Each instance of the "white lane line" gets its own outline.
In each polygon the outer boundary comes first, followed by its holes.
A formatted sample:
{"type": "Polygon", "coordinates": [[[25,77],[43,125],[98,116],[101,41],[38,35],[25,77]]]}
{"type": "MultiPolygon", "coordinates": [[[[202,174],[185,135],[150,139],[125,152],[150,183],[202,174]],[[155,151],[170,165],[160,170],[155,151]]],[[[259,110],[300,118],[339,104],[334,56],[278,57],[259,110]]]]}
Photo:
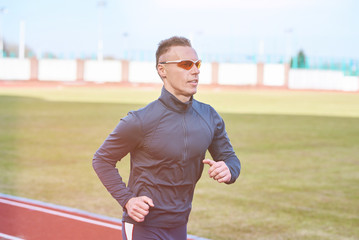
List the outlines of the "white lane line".
{"type": "Polygon", "coordinates": [[[2,203],[27,209],[33,210],[35,211],[42,212],[58,216],[75,220],[92,224],[106,227],[119,230],[122,230],[122,227],[117,225],[103,222],[86,218],[84,217],[77,216],[66,213],[61,212],[44,208],[26,204],[12,201],[4,199],[0,199],[0,203],[2,203]]]}
{"type": "Polygon", "coordinates": [[[2,233],[0,233],[0,237],[2,240],[2,238],[6,240],[24,240],[24,239],[17,237],[9,235],[2,233]]]}

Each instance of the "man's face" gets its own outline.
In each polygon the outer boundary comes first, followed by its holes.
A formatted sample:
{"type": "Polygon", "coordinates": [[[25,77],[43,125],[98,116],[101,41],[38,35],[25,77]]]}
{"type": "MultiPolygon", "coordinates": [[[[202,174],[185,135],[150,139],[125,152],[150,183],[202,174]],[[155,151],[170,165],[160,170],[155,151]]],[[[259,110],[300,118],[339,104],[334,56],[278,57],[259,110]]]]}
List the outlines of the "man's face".
{"type": "MultiPolygon", "coordinates": [[[[199,79],[199,75],[200,71],[194,63],[191,69],[187,70],[177,66],[177,64],[159,64],[157,68],[159,74],[164,82],[164,87],[181,101],[184,102],[188,101],[192,95],[196,94],[199,79]]],[[[193,48],[189,47],[181,46],[175,46],[170,49],[167,53],[159,57],[159,62],[173,61],[180,60],[190,60],[197,61],[198,57],[196,52],[193,48]]]]}

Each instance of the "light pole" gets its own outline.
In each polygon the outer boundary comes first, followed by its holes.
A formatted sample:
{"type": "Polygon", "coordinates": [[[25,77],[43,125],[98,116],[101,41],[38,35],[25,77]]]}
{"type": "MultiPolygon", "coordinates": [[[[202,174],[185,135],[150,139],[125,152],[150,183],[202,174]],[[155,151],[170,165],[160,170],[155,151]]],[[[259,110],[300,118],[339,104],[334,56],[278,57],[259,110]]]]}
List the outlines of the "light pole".
{"type": "Polygon", "coordinates": [[[285,62],[290,63],[292,55],[292,37],[293,29],[291,28],[287,28],[289,29],[285,29],[284,31],[286,39],[285,38],[286,44],[285,42],[286,47],[285,52],[285,62]]]}
{"type": "Polygon", "coordinates": [[[128,43],[128,38],[129,34],[126,32],[125,32],[122,34],[123,38],[123,59],[127,60],[128,58],[129,53],[128,55],[129,48],[128,43]]]}
{"type": "Polygon", "coordinates": [[[103,1],[98,1],[97,5],[99,12],[98,10],[99,15],[98,20],[98,44],[97,55],[97,59],[98,61],[102,61],[103,59],[103,9],[106,5],[106,1],[102,0],[103,1]]]}
{"type": "Polygon", "coordinates": [[[19,59],[24,59],[25,57],[25,21],[20,21],[20,25],[19,38],[19,47],[18,51],[19,51],[18,55],[19,59]]]}
{"type": "Polygon", "coordinates": [[[5,7],[1,7],[3,8],[0,8],[0,58],[3,58],[4,46],[3,40],[2,27],[1,15],[4,14],[8,13],[7,12],[7,9],[5,7]]]}

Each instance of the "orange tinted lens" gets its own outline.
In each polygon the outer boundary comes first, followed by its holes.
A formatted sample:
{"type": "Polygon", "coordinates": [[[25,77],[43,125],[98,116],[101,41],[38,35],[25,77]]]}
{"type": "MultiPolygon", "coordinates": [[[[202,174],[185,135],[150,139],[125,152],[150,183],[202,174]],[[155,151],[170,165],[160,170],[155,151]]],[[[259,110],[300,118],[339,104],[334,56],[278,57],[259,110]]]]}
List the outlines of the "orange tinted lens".
{"type": "Polygon", "coordinates": [[[178,63],[178,66],[182,68],[187,70],[191,69],[194,63],[191,61],[182,61],[178,63]]]}
{"type": "Polygon", "coordinates": [[[196,67],[199,69],[201,66],[201,60],[200,60],[196,62],[196,67]]]}

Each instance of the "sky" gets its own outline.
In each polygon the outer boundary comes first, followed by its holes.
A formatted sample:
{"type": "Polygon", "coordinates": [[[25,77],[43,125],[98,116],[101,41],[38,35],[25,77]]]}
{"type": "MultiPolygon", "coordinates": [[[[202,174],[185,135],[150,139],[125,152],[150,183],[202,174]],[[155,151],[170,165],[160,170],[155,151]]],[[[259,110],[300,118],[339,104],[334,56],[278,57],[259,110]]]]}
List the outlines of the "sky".
{"type": "Polygon", "coordinates": [[[176,35],[190,38],[199,55],[207,56],[224,55],[257,55],[292,56],[302,49],[307,56],[359,59],[359,1],[355,0],[50,0],[0,0],[0,30],[6,44],[19,44],[20,21],[24,21],[26,46],[39,56],[47,52],[64,57],[89,57],[97,54],[99,39],[102,39],[104,56],[116,58],[128,57],[130,53],[140,53],[147,58],[154,59],[154,53],[159,42],[163,39],[176,35]]]}

